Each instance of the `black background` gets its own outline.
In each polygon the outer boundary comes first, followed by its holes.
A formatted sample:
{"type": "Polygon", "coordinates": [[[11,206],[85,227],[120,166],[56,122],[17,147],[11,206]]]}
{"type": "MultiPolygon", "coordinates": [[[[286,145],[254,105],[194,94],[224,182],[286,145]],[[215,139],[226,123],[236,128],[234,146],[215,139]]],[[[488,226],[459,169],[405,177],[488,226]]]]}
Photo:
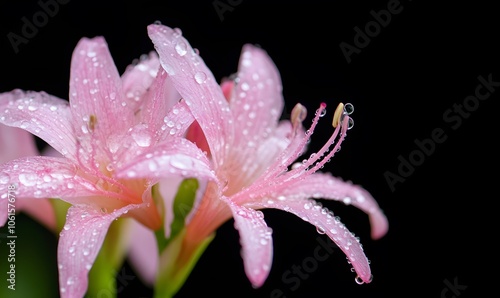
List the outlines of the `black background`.
{"type": "MultiPolygon", "coordinates": [[[[498,91],[471,109],[469,116],[453,129],[452,122],[443,119],[444,113],[474,94],[480,76],[492,75],[493,81],[500,81],[499,55],[500,43],[498,10],[484,1],[469,1],[438,4],[430,1],[400,1],[402,11],[392,15],[390,22],[348,63],[339,46],[342,41],[353,45],[356,26],[362,29],[375,18],[369,12],[384,10],[391,1],[276,1],[271,4],[266,1],[131,1],[127,3],[73,0],[59,7],[59,11],[15,52],[7,37],[10,32],[22,35],[22,17],[30,18],[42,8],[34,1],[2,1],[0,5],[0,93],[17,88],[44,91],[67,99],[70,59],[73,49],[81,37],[104,36],[120,73],[134,59],[154,49],[145,27],[157,20],[170,27],[179,27],[192,46],[197,48],[216,78],[220,79],[236,71],[240,49],[246,43],[258,44],[268,52],[281,73],[286,104],[283,116],[287,118],[294,104],[300,101],[312,114],[322,100],[329,103],[329,118],[339,101],[350,102],[355,106],[355,127],[350,130],[341,150],[323,170],[362,185],[373,194],[389,218],[389,232],[382,240],[370,240],[368,219],[360,210],[334,202],[325,202],[359,238],[371,263],[374,278],[371,284],[358,286],[342,252],[338,249],[293,291],[282,278],[283,273],[312,255],[318,243],[315,228],[290,214],[269,210],[264,211],[268,225],[274,229],[274,260],[271,274],[262,288],[253,290],[244,273],[237,233],[230,221],[219,229],[217,236],[200,260],[177,297],[269,297],[272,290],[279,289],[288,297],[480,297],[480,293],[495,285],[498,273],[489,274],[487,270],[497,268],[494,241],[499,233],[489,233],[497,223],[492,211],[499,194],[492,191],[497,175],[495,106],[499,98],[498,91]],[[407,159],[421,151],[414,141],[429,139],[434,129],[443,129],[447,139],[438,145],[392,191],[384,176],[388,171],[398,176],[399,157],[407,159]],[[466,288],[455,294],[450,290],[443,295],[446,283],[455,281],[466,288]],[[218,14],[213,3],[232,3],[231,9],[218,14]]],[[[151,297],[153,293],[136,278],[124,287],[118,297],[151,297]]],[[[330,120],[324,117],[310,145],[311,153],[320,148],[332,131],[330,120]]]]}

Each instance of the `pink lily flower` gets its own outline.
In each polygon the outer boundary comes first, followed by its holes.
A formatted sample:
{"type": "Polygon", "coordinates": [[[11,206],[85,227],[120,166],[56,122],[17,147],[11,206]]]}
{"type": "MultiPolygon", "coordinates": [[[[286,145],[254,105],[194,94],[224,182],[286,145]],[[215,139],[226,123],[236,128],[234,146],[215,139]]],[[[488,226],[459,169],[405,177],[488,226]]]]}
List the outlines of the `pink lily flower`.
{"type": "MultiPolygon", "coordinates": [[[[21,129],[4,125],[0,125],[0,143],[3,145],[0,149],[0,164],[22,157],[41,155],[36,145],[33,135],[26,131],[21,129]]],[[[23,212],[27,214],[48,229],[52,231],[56,231],[56,219],[54,210],[49,200],[47,199],[21,198],[16,199],[15,204],[15,209],[16,213],[23,212]]],[[[0,203],[0,227],[4,226],[7,221],[7,204],[0,203]]],[[[0,200],[6,200],[8,193],[2,192],[0,200]]],[[[45,154],[51,154],[52,148],[49,147],[45,154]]],[[[0,176],[0,180],[7,179],[7,176],[0,176]]]]}
{"type": "Polygon", "coordinates": [[[306,115],[306,109],[298,104],[292,112],[291,121],[278,121],[284,105],[280,75],[275,65],[264,50],[248,44],[243,47],[236,76],[232,81],[228,81],[219,86],[211,72],[178,29],[152,23],[148,28],[148,32],[160,57],[161,63],[175,87],[187,103],[201,130],[188,133],[193,140],[208,147],[212,168],[216,175],[216,182],[209,182],[204,196],[197,204],[186,227],[186,232],[180,257],[177,261],[180,265],[204,239],[212,234],[227,220],[234,218],[235,228],[239,231],[245,272],[254,288],[262,286],[269,274],[273,256],[272,230],[267,226],[261,209],[272,208],[287,211],[316,226],[318,230],[331,238],[346,255],[357,274],[356,281],[360,283],[369,283],[372,279],[370,266],[358,238],[343,225],[333,213],[311,198],[331,199],[355,206],[368,214],[372,228],[371,237],[377,240],[388,231],[387,219],[372,196],[363,188],[325,173],[318,172],[339,149],[352,120],[342,106],[336,112],[334,123],[335,129],[326,144],[319,150],[301,163],[293,163],[303,153],[316,125],[325,112],[326,104],[322,104],[317,111],[311,127],[304,133],[301,123],[306,115]]]}
{"type": "MultiPolygon", "coordinates": [[[[200,179],[209,179],[213,176],[206,155],[192,143],[182,137],[193,119],[183,101],[178,102],[178,95],[166,79],[167,73],[159,68],[157,55],[151,54],[120,77],[110,54],[105,40],[101,37],[81,39],[74,50],[71,61],[69,102],[43,92],[15,90],[0,94],[0,123],[24,129],[41,138],[60,153],[63,157],[41,156],[19,158],[0,165],[0,192],[5,193],[8,185],[16,184],[16,197],[21,198],[59,198],[72,204],[68,211],[65,225],[60,235],[58,247],[59,279],[61,297],[83,297],[88,287],[88,273],[96,258],[111,223],[119,217],[130,217],[148,229],[157,230],[162,225],[163,210],[158,208],[151,194],[151,187],[161,180],[171,177],[194,177],[200,179]]],[[[5,218],[5,203],[3,199],[0,203],[1,219],[5,218]]]]}

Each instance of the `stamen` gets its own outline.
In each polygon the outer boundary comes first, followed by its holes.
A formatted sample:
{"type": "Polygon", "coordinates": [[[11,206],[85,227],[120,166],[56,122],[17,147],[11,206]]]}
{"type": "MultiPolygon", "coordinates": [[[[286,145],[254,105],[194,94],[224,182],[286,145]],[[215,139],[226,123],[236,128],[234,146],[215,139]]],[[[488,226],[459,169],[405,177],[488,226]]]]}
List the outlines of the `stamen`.
{"type": "Polygon", "coordinates": [[[291,115],[291,119],[294,135],[298,129],[301,125],[302,123],[305,119],[307,115],[307,110],[304,106],[299,103],[297,103],[292,110],[291,115]]]}
{"type": "Polygon", "coordinates": [[[334,115],[332,123],[332,125],[335,129],[341,121],[341,118],[344,113],[344,104],[340,102],[336,109],[334,115]]]}
{"type": "Polygon", "coordinates": [[[97,118],[96,116],[92,114],[91,116],[90,114],[88,126],[89,127],[89,131],[92,132],[94,131],[95,127],[95,126],[97,123],[97,118]]]}

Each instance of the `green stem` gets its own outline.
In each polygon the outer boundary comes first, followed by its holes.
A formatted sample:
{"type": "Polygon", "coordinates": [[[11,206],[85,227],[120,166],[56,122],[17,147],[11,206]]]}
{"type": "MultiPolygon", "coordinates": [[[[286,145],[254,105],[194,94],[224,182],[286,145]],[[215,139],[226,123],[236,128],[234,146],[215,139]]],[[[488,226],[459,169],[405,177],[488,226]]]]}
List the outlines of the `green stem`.
{"type": "Polygon", "coordinates": [[[215,233],[208,237],[195,247],[186,247],[186,244],[184,240],[185,234],[185,229],[183,229],[168,245],[161,255],[160,262],[160,271],[157,277],[154,290],[154,298],[172,298],[181,289],[200,257],[214,238],[215,233]]]}

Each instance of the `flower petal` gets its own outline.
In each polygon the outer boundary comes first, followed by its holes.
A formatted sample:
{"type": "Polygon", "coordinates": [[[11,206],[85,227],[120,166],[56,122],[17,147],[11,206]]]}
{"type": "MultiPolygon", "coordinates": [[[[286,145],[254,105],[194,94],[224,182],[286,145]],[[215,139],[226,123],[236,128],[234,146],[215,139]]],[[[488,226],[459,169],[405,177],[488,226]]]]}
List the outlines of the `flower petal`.
{"type": "Polygon", "coordinates": [[[0,94],[0,122],[7,125],[21,128],[41,138],[60,153],[71,158],[75,156],[76,149],[76,142],[71,127],[71,116],[69,107],[67,101],[50,95],[44,92],[24,91],[17,89],[10,92],[0,94]]]}
{"type": "Polygon", "coordinates": [[[121,77],[122,79],[123,91],[127,100],[126,102],[129,107],[135,111],[141,103],[141,100],[151,86],[157,76],[160,65],[159,58],[156,52],[152,51],[147,55],[145,54],[141,56],[140,60],[136,63],[129,65],[121,77]]]}
{"type": "Polygon", "coordinates": [[[214,174],[210,168],[210,164],[207,158],[196,145],[183,138],[174,137],[176,138],[170,138],[165,142],[152,147],[152,151],[145,152],[127,163],[119,166],[116,170],[117,177],[124,178],[146,178],[157,179],[180,175],[184,177],[188,177],[206,179],[214,179],[214,174]]]}
{"type": "Polygon", "coordinates": [[[147,228],[135,221],[132,221],[129,226],[130,236],[130,240],[128,256],[131,265],[138,274],[143,282],[148,286],[153,287],[156,279],[156,275],[158,271],[159,258],[159,254],[155,236],[152,230],[147,228]]]}
{"type": "Polygon", "coordinates": [[[235,222],[234,224],[240,235],[240,241],[242,248],[242,255],[246,274],[255,288],[261,287],[267,278],[269,274],[272,263],[273,251],[272,236],[272,231],[267,225],[263,218],[264,216],[262,212],[231,203],[227,204],[230,206],[235,222]]]}
{"type": "Polygon", "coordinates": [[[35,139],[33,135],[25,130],[0,124],[0,142],[2,145],[0,148],[0,163],[6,162],[20,157],[31,156],[38,155],[38,150],[36,146],[35,139]]]}
{"type": "Polygon", "coordinates": [[[113,140],[108,137],[117,134],[124,134],[132,126],[134,118],[133,110],[122,104],[126,101],[122,88],[122,82],[105,41],[102,37],[91,38],[83,38],[79,41],[72,55],[70,79],[70,103],[74,121],[73,123],[76,135],[85,140],[92,139],[103,151],[96,154],[107,154],[112,157],[107,148],[113,140]]]}
{"type": "Polygon", "coordinates": [[[131,210],[139,207],[141,205],[128,205],[111,213],[104,213],[88,207],[82,207],[72,206],[68,210],[65,226],[61,232],[58,247],[59,278],[60,292],[62,298],[84,297],[88,286],[88,273],[92,266],[102,245],[110,225],[115,219],[131,210]]]}
{"type": "Polygon", "coordinates": [[[230,102],[231,110],[234,116],[234,123],[237,132],[242,132],[235,134],[235,144],[242,144],[241,149],[247,148],[246,144],[251,141],[258,143],[261,139],[265,139],[270,135],[277,125],[283,109],[284,102],[282,94],[282,85],[278,69],[265,51],[253,45],[245,44],[241,53],[236,81],[230,102]]]}
{"type": "Polygon", "coordinates": [[[192,48],[188,41],[183,37],[179,30],[160,25],[153,24],[148,26],[148,33],[160,57],[160,62],[162,66],[168,73],[176,89],[186,101],[196,119],[202,128],[209,144],[213,159],[216,165],[220,165],[224,163],[226,144],[231,144],[233,131],[232,122],[232,116],[227,102],[220,87],[210,71],[201,58],[192,48]]]}
{"type": "Polygon", "coordinates": [[[187,108],[185,102],[179,103],[180,96],[174,87],[166,72],[162,69],[159,69],[157,77],[148,91],[144,103],[141,107],[140,116],[141,122],[148,124],[151,136],[158,140],[160,138],[171,135],[184,135],[191,122],[194,120],[190,112],[187,108]]]}
{"type": "Polygon", "coordinates": [[[358,275],[356,279],[360,279],[365,283],[371,282],[372,278],[371,272],[368,260],[365,255],[362,247],[357,238],[340,221],[338,217],[334,217],[332,212],[328,210],[313,200],[303,200],[281,199],[281,197],[271,202],[264,202],[251,204],[251,208],[271,208],[283,210],[295,214],[303,220],[309,222],[318,228],[318,232],[328,235],[346,255],[349,261],[358,275]]]}
{"type": "Polygon", "coordinates": [[[0,189],[4,194],[4,188],[8,184],[17,186],[16,193],[16,198],[64,198],[65,200],[71,197],[80,197],[94,195],[99,193],[94,184],[79,175],[76,166],[64,158],[35,156],[17,159],[0,165],[0,171],[2,176],[0,179],[0,189]]]}
{"type": "Polygon", "coordinates": [[[379,239],[387,233],[388,227],[388,220],[373,197],[363,188],[350,182],[346,182],[329,174],[318,172],[307,177],[299,182],[291,185],[287,185],[281,192],[282,195],[293,200],[301,200],[313,197],[316,198],[328,199],[340,201],[347,205],[352,205],[360,209],[369,215],[371,226],[371,237],[374,239],[379,239]]]}

